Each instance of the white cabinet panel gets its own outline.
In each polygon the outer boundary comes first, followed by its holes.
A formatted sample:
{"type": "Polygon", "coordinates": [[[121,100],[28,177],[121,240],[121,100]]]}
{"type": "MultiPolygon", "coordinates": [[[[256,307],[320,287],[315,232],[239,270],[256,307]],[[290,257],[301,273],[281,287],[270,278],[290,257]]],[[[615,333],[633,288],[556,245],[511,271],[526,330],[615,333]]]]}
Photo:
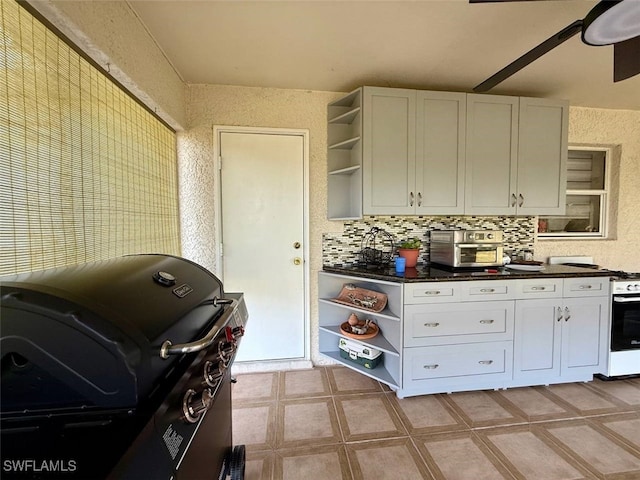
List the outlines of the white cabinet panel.
{"type": "Polygon", "coordinates": [[[502,214],[515,214],[514,192],[517,179],[518,111],[518,97],[467,94],[467,149],[465,199],[465,213],[493,215],[502,214]]]}
{"type": "Polygon", "coordinates": [[[445,392],[506,386],[512,377],[512,361],[513,351],[511,342],[489,342],[487,343],[452,345],[410,348],[405,350],[404,361],[403,389],[411,395],[415,392],[428,393],[445,392]]]}
{"type": "Polygon", "coordinates": [[[584,298],[564,301],[564,315],[562,329],[562,351],[561,374],[569,377],[582,374],[590,375],[601,370],[607,360],[608,344],[608,323],[609,301],[607,296],[606,298],[584,298]]]}
{"type": "Polygon", "coordinates": [[[411,189],[415,182],[415,153],[416,91],[412,90],[366,87],[363,91],[363,107],[364,111],[363,126],[363,211],[364,215],[389,214],[410,214],[415,211],[416,191],[411,189]]]}
{"type": "Polygon", "coordinates": [[[416,214],[462,214],[464,210],[464,188],[466,137],[466,93],[417,91],[416,157],[415,188],[417,197],[416,214]]]}
{"type": "Polygon", "coordinates": [[[513,336],[514,305],[512,301],[496,302],[440,304],[434,305],[409,305],[405,307],[404,318],[405,327],[404,342],[405,347],[432,345],[450,343],[463,343],[512,340],[513,336]]]}
{"type": "Polygon", "coordinates": [[[518,215],[563,215],[566,207],[566,181],[568,146],[568,120],[569,104],[565,101],[546,99],[521,97],[519,104],[519,132],[518,149],[517,194],[518,200],[517,211],[518,215]]]}
{"type": "Polygon", "coordinates": [[[529,378],[535,380],[545,378],[552,379],[560,375],[560,359],[561,345],[560,332],[562,317],[560,302],[552,299],[540,299],[536,300],[521,300],[516,302],[516,314],[514,348],[514,378],[521,379],[529,378]]]}

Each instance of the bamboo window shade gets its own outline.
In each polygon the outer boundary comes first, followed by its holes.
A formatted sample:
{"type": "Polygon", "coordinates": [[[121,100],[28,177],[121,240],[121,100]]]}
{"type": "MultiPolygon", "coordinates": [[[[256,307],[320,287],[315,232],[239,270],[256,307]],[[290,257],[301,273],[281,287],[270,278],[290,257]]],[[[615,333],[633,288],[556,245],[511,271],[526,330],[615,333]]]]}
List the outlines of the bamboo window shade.
{"type": "Polygon", "coordinates": [[[175,133],[135,100],[118,85],[15,1],[0,0],[0,162],[0,275],[25,272],[104,259],[132,253],[180,254],[176,145],[175,133]]]}

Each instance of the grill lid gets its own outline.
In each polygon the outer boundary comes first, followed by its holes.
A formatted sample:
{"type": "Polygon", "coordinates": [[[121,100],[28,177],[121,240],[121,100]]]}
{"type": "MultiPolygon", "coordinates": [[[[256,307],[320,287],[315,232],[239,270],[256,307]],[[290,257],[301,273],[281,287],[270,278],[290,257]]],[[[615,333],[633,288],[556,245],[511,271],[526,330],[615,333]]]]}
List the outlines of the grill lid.
{"type": "Polygon", "coordinates": [[[212,300],[223,295],[223,286],[215,276],[197,264],[181,258],[164,255],[132,255],[109,260],[6,277],[0,279],[0,289],[2,301],[0,350],[2,354],[2,412],[76,407],[119,408],[135,407],[148,396],[179,357],[160,358],[161,345],[167,340],[174,344],[190,342],[209,329],[221,314],[224,306],[214,306],[212,300]]]}

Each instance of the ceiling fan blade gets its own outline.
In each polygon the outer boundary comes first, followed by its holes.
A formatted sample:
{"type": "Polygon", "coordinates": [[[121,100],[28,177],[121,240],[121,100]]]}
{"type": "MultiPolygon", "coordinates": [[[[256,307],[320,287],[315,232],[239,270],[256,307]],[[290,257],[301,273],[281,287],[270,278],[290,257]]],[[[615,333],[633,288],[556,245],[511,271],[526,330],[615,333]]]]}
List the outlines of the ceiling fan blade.
{"type": "Polygon", "coordinates": [[[547,0],[469,0],[469,3],[490,3],[511,2],[515,2],[534,1],[549,1],[547,0]]]}
{"type": "Polygon", "coordinates": [[[614,44],[614,82],[618,82],[636,75],[640,73],[640,36],[638,36],[633,38],[614,44]]]}
{"type": "Polygon", "coordinates": [[[479,93],[488,91],[492,88],[553,49],[581,31],[583,23],[583,20],[577,20],[514,61],[486,80],[473,88],[473,91],[479,93]]]}

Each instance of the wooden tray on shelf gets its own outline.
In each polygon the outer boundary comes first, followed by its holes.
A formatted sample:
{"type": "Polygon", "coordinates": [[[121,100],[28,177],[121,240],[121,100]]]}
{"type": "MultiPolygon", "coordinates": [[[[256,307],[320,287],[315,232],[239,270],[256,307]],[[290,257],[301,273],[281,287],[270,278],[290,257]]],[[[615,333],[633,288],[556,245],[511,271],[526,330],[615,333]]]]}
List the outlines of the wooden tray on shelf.
{"type": "MultiPolygon", "coordinates": [[[[374,323],[370,323],[368,327],[367,333],[363,334],[352,333],[351,328],[348,322],[343,322],[340,327],[341,333],[346,336],[350,338],[356,339],[363,340],[369,339],[375,337],[379,332],[379,327],[374,323]]],[[[364,326],[365,322],[363,321],[358,323],[359,326],[364,326]]]]}
{"type": "Polygon", "coordinates": [[[387,303],[387,295],[383,293],[371,290],[360,288],[352,284],[345,284],[337,298],[331,299],[335,302],[367,310],[378,313],[384,309],[387,303]]]}

